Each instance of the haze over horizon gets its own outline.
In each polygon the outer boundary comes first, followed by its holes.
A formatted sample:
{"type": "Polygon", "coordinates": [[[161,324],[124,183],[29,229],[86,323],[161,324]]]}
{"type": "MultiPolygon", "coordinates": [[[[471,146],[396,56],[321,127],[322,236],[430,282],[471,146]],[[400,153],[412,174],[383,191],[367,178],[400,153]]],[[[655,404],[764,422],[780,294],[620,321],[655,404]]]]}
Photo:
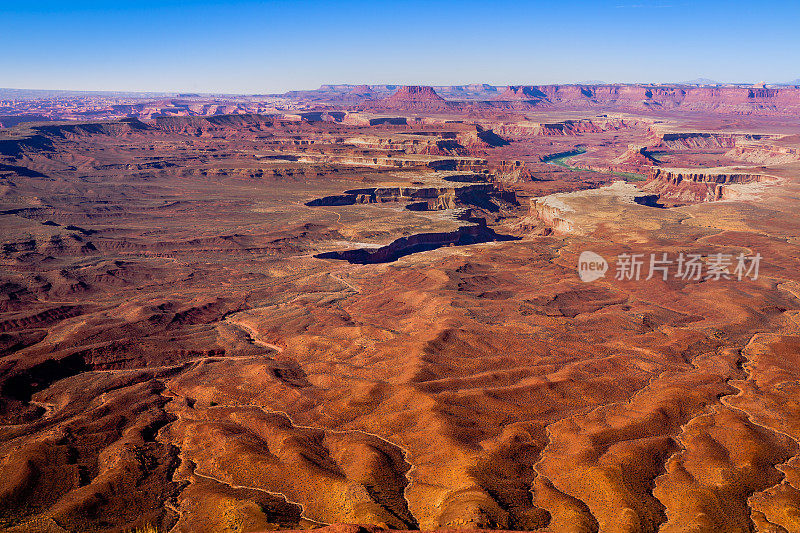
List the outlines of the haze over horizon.
{"type": "Polygon", "coordinates": [[[150,92],[275,93],[339,83],[453,85],[470,83],[513,84],[575,83],[596,78],[611,83],[667,83],[704,77],[725,82],[787,82],[798,76],[784,60],[800,54],[795,24],[800,16],[800,6],[787,0],[752,6],[744,2],[711,1],[696,5],[688,2],[571,0],[560,4],[499,2],[489,7],[479,2],[365,2],[352,0],[332,5],[323,2],[183,1],[101,2],[84,0],[75,2],[3,3],[4,32],[1,43],[16,51],[0,60],[4,75],[1,86],[29,89],[150,92]],[[756,29],[769,26],[768,35],[756,29]]]}

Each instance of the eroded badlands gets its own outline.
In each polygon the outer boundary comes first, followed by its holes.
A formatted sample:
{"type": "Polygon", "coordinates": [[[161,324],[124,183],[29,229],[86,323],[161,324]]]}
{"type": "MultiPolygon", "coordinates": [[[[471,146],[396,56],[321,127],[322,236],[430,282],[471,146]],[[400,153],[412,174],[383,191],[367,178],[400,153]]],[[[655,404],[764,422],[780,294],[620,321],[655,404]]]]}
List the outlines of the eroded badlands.
{"type": "MultiPolygon", "coordinates": [[[[368,528],[541,530],[555,532],[800,531],[800,127],[793,92],[719,92],[705,96],[695,89],[510,88],[487,95],[486,86],[461,87],[462,101],[429,88],[331,88],[285,96],[293,107],[260,114],[196,105],[199,116],[133,116],[111,120],[27,122],[0,131],[0,223],[2,230],[0,322],[0,527],[5,531],[125,531],[150,524],[160,531],[262,531],[350,523],[368,528]],[[578,278],[578,256],[587,249],[611,260],[623,254],[761,254],[758,279],[616,279],[614,270],[590,284],[578,278]]],[[[330,531],[366,531],[336,525],[330,531]]]]}

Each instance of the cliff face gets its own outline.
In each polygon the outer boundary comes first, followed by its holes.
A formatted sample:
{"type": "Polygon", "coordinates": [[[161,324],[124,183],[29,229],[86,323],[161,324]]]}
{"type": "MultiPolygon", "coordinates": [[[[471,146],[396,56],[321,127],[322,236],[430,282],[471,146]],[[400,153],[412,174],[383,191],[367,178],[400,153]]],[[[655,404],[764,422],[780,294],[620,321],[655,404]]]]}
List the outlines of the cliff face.
{"type": "Polygon", "coordinates": [[[800,150],[794,147],[778,146],[767,144],[760,144],[758,145],[747,145],[737,146],[725,153],[728,156],[743,161],[767,165],[782,164],[800,161],[800,150]]]}
{"type": "Polygon", "coordinates": [[[493,164],[490,168],[492,173],[503,181],[508,182],[521,182],[528,181],[535,179],[535,175],[524,162],[517,160],[502,160],[493,164]]]}
{"type": "Polygon", "coordinates": [[[487,123],[493,130],[500,135],[511,138],[520,137],[528,137],[536,135],[545,136],[566,136],[622,130],[629,127],[630,120],[616,119],[581,119],[550,123],[541,123],[528,121],[487,123]]]}
{"type": "Polygon", "coordinates": [[[499,234],[482,223],[477,225],[461,227],[452,232],[434,233],[423,233],[400,238],[383,247],[370,249],[357,249],[338,252],[330,252],[319,254],[315,257],[326,259],[334,259],[343,260],[356,264],[372,264],[392,262],[404,256],[423,251],[432,250],[446,246],[461,246],[489,242],[519,240],[515,237],[499,234]]]}
{"type": "Polygon", "coordinates": [[[629,145],[628,150],[620,156],[614,159],[613,163],[617,165],[622,165],[633,168],[640,169],[644,167],[651,167],[659,163],[651,156],[647,146],[629,145]]]}
{"type": "MultiPolygon", "coordinates": [[[[375,109],[417,111],[450,111],[491,110],[497,112],[545,107],[572,109],[609,109],[619,111],[653,111],[678,109],[693,112],[713,112],[746,115],[770,115],[779,116],[792,115],[800,112],[800,87],[756,88],[739,86],[721,87],[674,85],[517,85],[506,87],[499,95],[493,96],[487,91],[467,91],[461,86],[440,88],[449,99],[443,99],[431,86],[402,86],[393,94],[381,100],[368,101],[371,95],[366,93],[361,97],[365,100],[359,107],[363,109],[375,109]]],[[[352,98],[355,93],[348,93],[352,98]]]]}
{"type": "Polygon", "coordinates": [[[508,86],[506,90],[494,99],[500,101],[517,100],[543,100],[548,96],[537,87],[533,86],[508,86]]]}
{"type": "Polygon", "coordinates": [[[487,129],[477,124],[473,130],[457,134],[457,138],[462,145],[474,149],[489,148],[507,145],[510,143],[491,129],[487,129]]]}
{"type": "Polygon", "coordinates": [[[204,117],[159,117],[146,121],[133,118],[110,122],[65,124],[41,126],[35,129],[42,134],[51,138],[70,139],[91,135],[105,135],[116,137],[155,130],[168,133],[199,135],[210,133],[237,133],[243,130],[255,131],[274,126],[274,121],[272,117],[254,114],[243,114],[241,115],[219,115],[204,117]]]}
{"type": "Polygon", "coordinates": [[[744,173],[701,172],[689,170],[655,168],[651,170],[647,181],[640,187],[644,191],[658,195],[660,199],[675,204],[689,204],[722,200],[736,197],[729,185],[740,185],[764,181],[768,179],[765,175],[744,173]]]}
{"type": "Polygon", "coordinates": [[[720,147],[729,148],[735,146],[736,140],[732,135],[701,133],[670,133],[661,135],[661,144],[672,149],[718,148],[720,147]]]}
{"type": "MultiPolygon", "coordinates": [[[[17,157],[26,152],[32,153],[55,150],[55,143],[65,140],[76,140],[95,135],[101,135],[111,137],[122,137],[145,133],[158,129],[168,131],[160,122],[144,122],[133,118],[118,121],[66,124],[45,125],[32,128],[35,134],[26,138],[4,140],[0,141],[0,155],[17,157]]],[[[198,121],[186,130],[192,134],[197,134],[200,122],[207,126],[212,123],[206,118],[181,118],[168,119],[185,122],[188,121],[198,121]]],[[[267,117],[259,117],[267,122],[267,117]]]]}
{"type": "Polygon", "coordinates": [[[541,221],[555,233],[564,234],[575,233],[575,228],[574,223],[566,218],[566,214],[571,210],[568,207],[552,201],[546,198],[535,198],[531,199],[530,210],[530,214],[536,219],[541,221]]]}
{"type": "Polygon", "coordinates": [[[148,130],[149,126],[136,119],[131,120],[104,123],[68,124],[36,127],[35,130],[46,137],[54,139],[73,139],[84,136],[93,135],[106,135],[117,137],[143,131],[148,130]]]}
{"type": "Polygon", "coordinates": [[[699,132],[661,133],[650,129],[650,133],[654,144],[677,150],[704,148],[732,148],[742,143],[756,141],[764,138],[764,135],[741,134],[731,133],[699,132]]]}
{"type": "Polygon", "coordinates": [[[541,91],[550,102],[571,105],[587,105],[596,104],[635,108],[655,108],[670,109],[678,107],[698,111],[721,111],[746,114],[785,114],[789,108],[800,108],[800,88],[790,87],[775,89],[768,89],[741,87],[652,86],[646,85],[552,85],[552,86],[529,87],[529,91],[541,91]]]}
{"type": "Polygon", "coordinates": [[[421,188],[399,187],[383,187],[348,190],[344,194],[325,197],[310,201],[306,205],[313,207],[318,206],[334,206],[373,203],[402,202],[417,202],[411,210],[432,210],[453,209],[461,197],[467,198],[476,194],[488,194],[494,191],[494,187],[490,184],[477,184],[460,187],[429,187],[421,188]]]}
{"type": "Polygon", "coordinates": [[[347,94],[358,97],[369,98],[374,98],[377,94],[370,86],[366,85],[358,85],[349,90],[347,94]]]}
{"type": "Polygon", "coordinates": [[[700,172],[689,170],[673,170],[661,168],[657,168],[652,170],[649,176],[649,180],[658,180],[677,185],[685,181],[695,183],[726,184],[741,184],[762,181],[765,177],[759,174],[700,172]]]}
{"type": "Polygon", "coordinates": [[[800,87],[764,88],[753,88],[736,86],[726,87],[706,87],[667,85],[663,86],[645,85],[532,85],[528,86],[510,86],[492,101],[496,104],[502,102],[533,105],[550,105],[569,108],[605,107],[621,110],[667,110],[679,108],[688,111],[719,112],[739,114],[780,115],[792,114],[800,110],[800,87]]]}

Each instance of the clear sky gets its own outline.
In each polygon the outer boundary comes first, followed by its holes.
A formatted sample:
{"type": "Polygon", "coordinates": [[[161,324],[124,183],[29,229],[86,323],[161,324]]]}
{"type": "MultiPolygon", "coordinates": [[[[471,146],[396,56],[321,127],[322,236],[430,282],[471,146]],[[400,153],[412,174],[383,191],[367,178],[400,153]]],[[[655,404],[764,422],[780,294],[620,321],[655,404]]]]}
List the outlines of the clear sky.
{"type": "Polygon", "coordinates": [[[705,77],[721,81],[778,82],[800,78],[800,0],[770,1],[599,0],[503,1],[305,1],[285,2],[165,0],[69,1],[0,0],[0,87],[55,89],[259,93],[315,88],[324,83],[383,83],[444,85],[470,83],[515,84],[567,83],[594,80],[610,82],[667,82],[705,77]]]}

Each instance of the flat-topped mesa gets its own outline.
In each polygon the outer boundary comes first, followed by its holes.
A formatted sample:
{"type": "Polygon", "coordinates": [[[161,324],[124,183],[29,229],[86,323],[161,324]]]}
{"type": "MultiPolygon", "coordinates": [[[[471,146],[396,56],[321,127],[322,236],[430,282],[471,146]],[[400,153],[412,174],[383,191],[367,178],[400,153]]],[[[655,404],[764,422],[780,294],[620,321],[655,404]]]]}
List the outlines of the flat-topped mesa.
{"type": "Polygon", "coordinates": [[[758,144],[755,143],[747,145],[738,145],[734,148],[728,151],[725,155],[732,158],[750,163],[767,164],[772,165],[790,163],[800,161],[800,149],[789,146],[779,146],[771,144],[758,144]]]}
{"type": "Polygon", "coordinates": [[[757,88],[736,86],[724,87],[700,87],[684,85],[588,85],[510,86],[494,100],[498,101],[546,104],[569,108],[606,107],[622,110],[660,110],[680,108],[689,111],[765,115],[779,115],[795,114],[800,108],[800,90],[796,87],[768,88],[757,88]]]}
{"type": "Polygon", "coordinates": [[[486,225],[485,220],[481,220],[477,225],[463,226],[454,231],[437,233],[423,233],[399,238],[387,245],[377,248],[366,248],[322,253],[314,256],[323,259],[331,259],[344,260],[356,264],[372,264],[392,262],[404,256],[424,251],[434,250],[446,246],[460,246],[491,242],[498,242],[519,240],[519,237],[497,233],[486,225]]]}
{"type": "Polygon", "coordinates": [[[703,148],[732,148],[743,142],[747,142],[758,141],[770,135],[730,133],[704,132],[679,132],[667,133],[655,131],[651,128],[649,133],[653,142],[665,147],[672,149],[679,150],[703,148]]]}
{"type": "Polygon", "coordinates": [[[39,134],[50,139],[64,139],[73,140],[82,136],[99,135],[105,135],[115,137],[139,133],[149,130],[152,127],[136,118],[132,119],[109,122],[98,122],[48,125],[32,128],[39,134]]]}
{"type": "Polygon", "coordinates": [[[537,86],[508,86],[505,91],[493,99],[498,101],[521,100],[542,100],[546,98],[546,94],[541,91],[537,86]]]}
{"type": "MultiPolygon", "coordinates": [[[[549,136],[560,135],[576,135],[588,133],[598,133],[606,131],[607,122],[595,122],[589,119],[584,119],[580,120],[568,120],[556,123],[543,123],[539,125],[539,135],[549,136]]],[[[620,127],[615,127],[611,129],[620,129],[620,127]]]]}
{"type": "Polygon", "coordinates": [[[443,102],[445,100],[440,96],[439,96],[431,86],[402,86],[392,95],[385,100],[390,101],[439,101],[443,102]]]}
{"type": "Polygon", "coordinates": [[[655,168],[650,171],[647,181],[641,185],[641,190],[659,195],[660,199],[675,205],[690,204],[732,199],[737,197],[736,187],[730,187],[771,180],[767,175],[709,170],[685,169],[673,169],[655,168]]]}
{"type": "Polygon", "coordinates": [[[378,94],[368,85],[357,85],[351,89],[346,93],[349,95],[358,96],[366,98],[373,98],[378,94]]]}
{"type": "Polygon", "coordinates": [[[597,118],[593,119],[587,119],[567,120],[560,122],[547,123],[527,121],[503,122],[486,122],[487,127],[491,127],[496,134],[511,138],[524,138],[532,136],[574,136],[591,133],[600,133],[608,131],[616,131],[628,128],[635,124],[634,120],[617,118],[597,118]]]}
{"type": "Polygon", "coordinates": [[[699,183],[722,184],[742,184],[763,181],[766,177],[760,174],[740,173],[731,173],[685,169],[675,169],[655,168],[650,173],[647,180],[659,180],[668,182],[677,185],[684,181],[699,183]]]}
{"type": "Polygon", "coordinates": [[[455,209],[457,207],[473,206],[493,210],[497,208],[492,199],[517,205],[518,201],[514,191],[497,188],[493,183],[472,183],[461,186],[425,187],[418,188],[399,186],[377,187],[347,190],[342,194],[313,199],[305,204],[310,207],[353,205],[357,204],[406,203],[406,209],[413,211],[431,211],[455,209]]]}
{"type": "Polygon", "coordinates": [[[243,131],[261,131],[272,127],[276,121],[273,117],[251,114],[220,115],[205,117],[158,117],[146,122],[150,127],[168,133],[186,134],[200,136],[227,134],[237,134],[243,131]]]}
{"type": "Polygon", "coordinates": [[[135,117],[111,121],[82,122],[36,126],[32,128],[39,136],[49,139],[62,139],[73,140],[89,136],[98,136],[119,137],[135,135],[150,134],[155,132],[185,134],[195,136],[236,134],[245,131],[262,131],[272,127],[275,122],[274,117],[254,114],[237,114],[235,115],[219,115],[204,117],[159,117],[143,121],[135,117]]]}
{"type": "Polygon", "coordinates": [[[390,96],[381,100],[376,103],[378,107],[389,109],[398,109],[414,111],[417,110],[423,111],[438,110],[443,110],[448,108],[447,102],[435,92],[433,88],[429,86],[403,86],[390,96]]]}

